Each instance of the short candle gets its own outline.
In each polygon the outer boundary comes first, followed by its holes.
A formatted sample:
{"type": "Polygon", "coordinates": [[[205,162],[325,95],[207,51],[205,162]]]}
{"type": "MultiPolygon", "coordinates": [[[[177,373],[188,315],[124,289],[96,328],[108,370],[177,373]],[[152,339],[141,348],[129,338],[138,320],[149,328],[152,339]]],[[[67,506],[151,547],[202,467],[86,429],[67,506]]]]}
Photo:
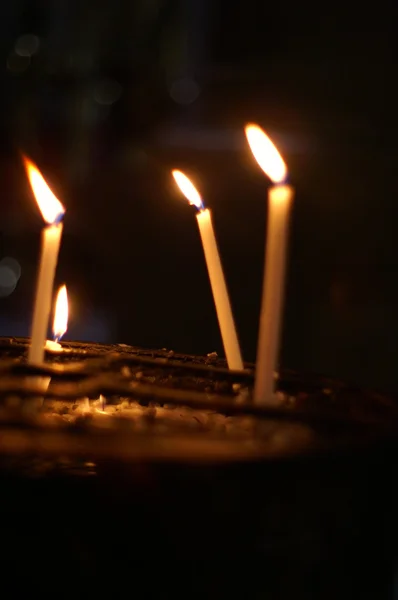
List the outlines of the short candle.
{"type": "Polygon", "coordinates": [[[46,340],[45,349],[51,352],[63,352],[64,350],[58,342],[67,331],[68,319],[68,298],[66,285],[64,285],[59,288],[55,305],[53,325],[53,334],[54,340],[46,340]]]}

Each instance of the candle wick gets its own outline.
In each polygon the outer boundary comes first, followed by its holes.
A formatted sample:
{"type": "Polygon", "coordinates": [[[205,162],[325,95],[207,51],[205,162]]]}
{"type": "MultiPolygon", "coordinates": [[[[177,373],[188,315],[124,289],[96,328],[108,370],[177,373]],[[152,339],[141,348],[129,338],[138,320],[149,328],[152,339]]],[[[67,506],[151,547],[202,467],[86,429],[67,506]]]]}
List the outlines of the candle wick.
{"type": "Polygon", "coordinates": [[[202,201],[202,204],[199,206],[193,203],[190,203],[190,205],[194,211],[196,213],[194,214],[199,214],[203,212],[206,210],[204,205],[202,201]]]}
{"type": "Polygon", "coordinates": [[[55,226],[60,224],[63,218],[65,213],[64,212],[60,212],[56,217],[52,223],[51,224],[51,225],[55,226]]]}
{"type": "Polygon", "coordinates": [[[285,176],[282,180],[275,184],[276,187],[289,185],[290,184],[290,180],[289,173],[288,171],[285,176]]]}

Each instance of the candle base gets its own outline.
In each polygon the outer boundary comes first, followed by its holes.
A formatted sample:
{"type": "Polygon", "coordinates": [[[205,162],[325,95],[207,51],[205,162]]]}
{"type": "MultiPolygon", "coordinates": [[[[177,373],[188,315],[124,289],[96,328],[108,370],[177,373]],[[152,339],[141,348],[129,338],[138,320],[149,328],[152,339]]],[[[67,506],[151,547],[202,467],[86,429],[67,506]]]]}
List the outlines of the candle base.
{"type": "Polygon", "coordinates": [[[56,341],[46,340],[45,346],[45,350],[51,352],[62,352],[63,350],[62,345],[56,341]]]}
{"type": "Polygon", "coordinates": [[[120,597],[135,584],[150,597],[227,598],[235,597],[316,600],[389,599],[392,585],[397,492],[395,476],[398,448],[395,426],[397,407],[392,401],[326,379],[301,377],[294,373],[281,373],[277,388],[285,405],[283,413],[269,411],[247,404],[247,413],[235,414],[235,430],[217,426],[231,416],[225,413],[241,410],[235,401],[240,388],[253,388],[253,370],[249,367],[244,374],[231,373],[221,361],[208,363],[208,359],[126,347],[65,343],[71,354],[50,357],[50,363],[40,370],[19,361],[28,344],[18,340],[8,343],[0,343],[9,368],[10,358],[17,359],[1,391],[5,409],[10,395],[15,399],[27,392],[12,388],[10,378],[26,377],[27,369],[42,374],[54,371],[43,412],[38,412],[36,421],[23,422],[16,430],[16,408],[13,404],[14,421],[0,423],[0,480],[3,510],[7,518],[2,529],[4,586],[11,585],[15,594],[54,594],[53,580],[62,582],[62,596],[83,595],[120,597]],[[92,414],[100,405],[100,392],[106,396],[106,415],[72,417],[88,395],[92,414]],[[208,409],[188,405],[203,395],[210,404],[208,409]],[[53,577],[43,577],[43,552],[37,553],[37,539],[45,552],[46,569],[53,577]],[[214,423],[197,423],[200,414],[216,417],[214,423]],[[228,402],[222,411],[214,399],[221,397],[228,402]],[[89,395],[87,381],[95,381],[89,395]],[[307,433],[299,445],[299,431],[307,433]],[[130,401],[124,391],[130,387],[130,401]]]}

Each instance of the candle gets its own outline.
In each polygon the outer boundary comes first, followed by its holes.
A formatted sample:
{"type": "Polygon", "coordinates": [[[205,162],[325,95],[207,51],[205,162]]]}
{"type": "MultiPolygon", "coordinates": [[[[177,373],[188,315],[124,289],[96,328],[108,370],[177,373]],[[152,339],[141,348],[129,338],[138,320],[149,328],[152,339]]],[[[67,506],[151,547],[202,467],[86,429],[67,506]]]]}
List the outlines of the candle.
{"type": "Polygon", "coordinates": [[[260,167],[274,183],[268,194],[268,212],[265,263],[259,333],[258,340],[254,394],[254,399],[258,404],[271,405],[277,402],[274,392],[274,374],[277,365],[282,317],[285,273],[285,264],[289,219],[294,193],[293,188],[286,184],[287,174],[287,168],[281,156],[269,138],[258,126],[250,124],[245,127],[246,136],[253,154],[260,167]]]}
{"type": "Polygon", "coordinates": [[[64,285],[59,288],[56,301],[53,324],[53,333],[54,341],[46,340],[45,349],[51,352],[63,352],[64,350],[58,342],[63,336],[67,330],[68,320],[68,304],[67,289],[65,285],[64,285]]]}
{"type": "Polygon", "coordinates": [[[31,343],[28,355],[28,363],[42,363],[44,356],[44,349],[48,325],[55,272],[58,256],[62,232],[62,225],[61,220],[64,214],[65,210],[60,201],[55,197],[37,168],[31,161],[24,157],[24,163],[28,178],[34,195],[44,219],[48,225],[43,230],[42,234],[41,255],[34,307],[31,335],[31,343]]]}
{"type": "Polygon", "coordinates": [[[225,353],[229,369],[239,370],[243,370],[243,363],[228,293],[217,245],[210,211],[204,207],[200,194],[192,183],[181,171],[173,170],[172,174],[178,186],[189,202],[197,208],[198,212],[196,216],[204,251],[207,268],[209,276],[225,353]]]}

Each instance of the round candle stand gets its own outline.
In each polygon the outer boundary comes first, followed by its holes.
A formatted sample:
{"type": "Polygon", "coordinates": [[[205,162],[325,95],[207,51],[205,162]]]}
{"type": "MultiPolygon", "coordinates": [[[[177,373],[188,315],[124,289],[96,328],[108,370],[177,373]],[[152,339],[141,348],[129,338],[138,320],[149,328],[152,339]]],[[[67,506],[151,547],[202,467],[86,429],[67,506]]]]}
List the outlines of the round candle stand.
{"type": "Polygon", "coordinates": [[[2,516],[2,582],[4,595],[67,598],[109,597],[164,598],[248,598],[317,600],[392,599],[396,548],[396,480],[398,407],[392,399],[323,378],[281,371],[277,384],[280,406],[258,406],[252,402],[253,368],[230,372],[222,361],[169,352],[145,350],[127,346],[64,342],[60,351],[46,352],[46,363],[40,367],[27,363],[28,339],[0,338],[0,467],[2,516]]]}

